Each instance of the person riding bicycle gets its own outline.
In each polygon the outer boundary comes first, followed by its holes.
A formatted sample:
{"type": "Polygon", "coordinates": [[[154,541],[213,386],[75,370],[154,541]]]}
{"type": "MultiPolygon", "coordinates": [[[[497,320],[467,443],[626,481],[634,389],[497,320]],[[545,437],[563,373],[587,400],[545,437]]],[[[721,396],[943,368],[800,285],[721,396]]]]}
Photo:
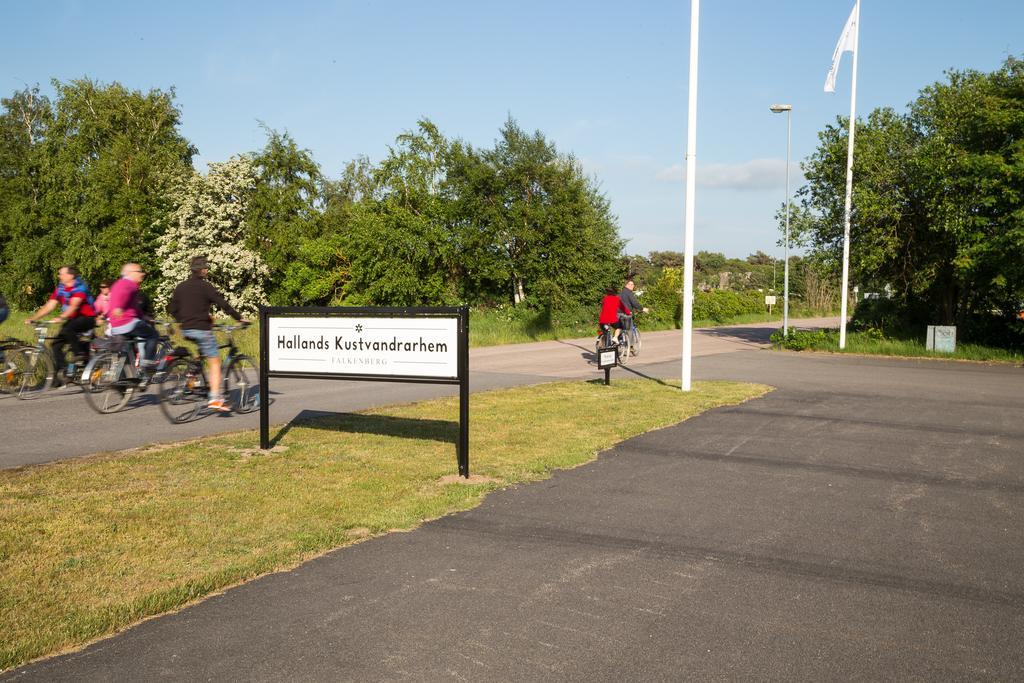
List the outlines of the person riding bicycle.
{"type": "Polygon", "coordinates": [[[56,374],[53,381],[53,387],[60,386],[65,364],[64,349],[68,345],[74,354],[84,361],[89,357],[89,344],[80,340],[79,336],[91,331],[95,328],[95,311],[93,307],[93,299],[84,281],[80,278],[78,270],[74,266],[66,265],[60,268],[58,272],[59,283],[46,303],[25,320],[25,325],[31,325],[54,310],[59,305],[61,309],[59,315],[51,321],[63,323],[52,344],[56,374]]]}
{"type": "Polygon", "coordinates": [[[606,293],[602,300],[601,307],[601,312],[599,318],[599,334],[604,331],[604,326],[610,326],[613,330],[613,340],[617,343],[622,326],[619,314],[632,315],[631,309],[627,308],[613,287],[606,288],[606,293]]]}
{"type": "Polygon", "coordinates": [[[146,320],[143,312],[139,287],[146,275],[138,263],[126,263],[122,268],[121,277],[111,285],[108,316],[111,335],[128,335],[144,340],[144,350],[140,365],[143,370],[150,370],[155,364],[155,356],[159,335],[155,328],[146,320]]]}
{"type": "Polygon", "coordinates": [[[107,323],[107,319],[110,309],[110,292],[112,284],[112,280],[102,280],[99,286],[99,294],[95,297],[94,304],[94,309],[96,313],[96,319],[98,324],[102,325],[107,323]]]}
{"type": "Polygon", "coordinates": [[[632,311],[640,311],[644,313],[650,312],[648,308],[642,306],[634,292],[635,288],[635,283],[633,279],[627,280],[623,289],[619,292],[619,296],[625,307],[632,311]]]}
{"type": "Polygon", "coordinates": [[[249,323],[225,299],[223,295],[207,280],[210,268],[206,256],[195,256],[190,261],[191,277],[176,286],[167,310],[179,324],[184,337],[197,344],[201,353],[206,359],[209,370],[210,391],[208,408],[220,412],[230,412],[231,408],[221,396],[222,377],[218,343],[212,330],[211,306],[215,306],[243,324],[249,323]]]}
{"type": "MultiPolygon", "coordinates": [[[[649,312],[648,308],[642,306],[634,292],[635,288],[635,283],[633,279],[627,280],[623,289],[619,292],[619,296],[624,306],[634,313],[638,311],[645,313],[649,312]]],[[[635,317],[630,322],[631,326],[635,327],[635,317]]],[[[620,322],[623,321],[624,315],[620,313],[620,322]]],[[[634,350],[631,355],[637,355],[634,350]]],[[[626,332],[630,332],[627,327],[626,332]]]]}

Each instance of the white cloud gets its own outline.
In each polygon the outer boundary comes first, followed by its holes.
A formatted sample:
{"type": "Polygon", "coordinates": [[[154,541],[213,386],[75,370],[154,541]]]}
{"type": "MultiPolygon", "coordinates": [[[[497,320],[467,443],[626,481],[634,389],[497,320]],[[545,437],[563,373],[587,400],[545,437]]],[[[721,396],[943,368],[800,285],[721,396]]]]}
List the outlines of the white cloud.
{"type": "Polygon", "coordinates": [[[685,178],[685,166],[682,164],[675,164],[657,172],[656,177],[658,180],[670,182],[682,182],[685,178]]]}
{"type": "Polygon", "coordinates": [[[606,164],[600,161],[586,157],[582,157],[577,159],[584,173],[588,175],[595,175],[607,168],[606,164]]]}
{"type": "MultiPolygon", "coordinates": [[[[729,189],[741,191],[752,191],[784,188],[785,182],[786,162],[780,159],[755,159],[749,161],[733,164],[708,164],[699,166],[697,170],[697,183],[699,187],[718,189],[729,189]]],[[[657,172],[656,176],[658,180],[670,182],[682,182],[685,178],[685,165],[675,164],[657,172]]],[[[790,186],[796,188],[803,180],[798,164],[794,162],[791,166],[790,186]]]]}

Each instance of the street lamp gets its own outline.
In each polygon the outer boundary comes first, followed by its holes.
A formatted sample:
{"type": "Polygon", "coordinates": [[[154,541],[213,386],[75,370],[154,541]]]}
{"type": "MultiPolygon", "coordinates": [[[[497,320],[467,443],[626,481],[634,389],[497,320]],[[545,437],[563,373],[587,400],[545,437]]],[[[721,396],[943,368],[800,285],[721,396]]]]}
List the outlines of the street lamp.
{"type": "Polygon", "coordinates": [[[785,220],[785,255],[784,278],[784,316],[783,325],[784,337],[788,337],[789,271],[789,220],[790,210],[789,179],[791,148],[791,118],[792,106],[788,104],[772,104],[769,109],[774,113],[787,112],[787,148],[786,171],[785,220]]]}

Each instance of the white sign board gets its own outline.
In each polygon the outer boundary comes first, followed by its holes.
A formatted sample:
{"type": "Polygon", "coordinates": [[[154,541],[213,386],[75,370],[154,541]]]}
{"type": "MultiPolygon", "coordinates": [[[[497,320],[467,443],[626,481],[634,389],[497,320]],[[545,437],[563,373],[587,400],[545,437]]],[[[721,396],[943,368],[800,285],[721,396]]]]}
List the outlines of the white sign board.
{"type": "Polygon", "coordinates": [[[598,350],[598,365],[599,369],[616,366],[617,362],[617,350],[614,346],[610,348],[602,349],[598,350]]]}
{"type": "Polygon", "coordinates": [[[776,296],[772,295],[765,295],[765,305],[772,306],[776,305],[776,296]]]}
{"type": "Polygon", "coordinates": [[[458,317],[304,317],[271,315],[267,318],[268,328],[267,345],[268,349],[267,368],[268,372],[391,376],[458,379],[458,317]]]}
{"type": "Polygon", "coordinates": [[[929,350],[948,353],[954,353],[956,348],[956,326],[927,326],[926,341],[926,349],[929,350]]]}

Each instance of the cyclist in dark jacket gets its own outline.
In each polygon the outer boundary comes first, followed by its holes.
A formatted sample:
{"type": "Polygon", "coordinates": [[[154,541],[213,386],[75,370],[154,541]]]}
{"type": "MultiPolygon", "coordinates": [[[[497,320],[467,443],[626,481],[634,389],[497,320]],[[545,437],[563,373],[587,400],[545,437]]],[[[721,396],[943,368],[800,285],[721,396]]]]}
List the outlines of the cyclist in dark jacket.
{"type": "Polygon", "coordinates": [[[183,336],[197,344],[202,355],[206,358],[209,370],[210,392],[208,408],[220,412],[230,412],[230,407],[221,397],[222,376],[218,344],[212,329],[211,307],[215,305],[236,320],[247,323],[214,286],[208,282],[209,264],[205,256],[195,256],[190,261],[191,277],[178,285],[173,292],[168,308],[169,312],[180,325],[183,336]]]}
{"type": "Polygon", "coordinates": [[[647,313],[649,309],[642,307],[637,297],[634,292],[635,286],[635,282],[631,279],[626,282],[624,287],[619,294],[620,299],[626,308],[633,312],[640,311],[647,313]]]}
{"type": "MultiPolygon", "coordinates": [[[[635,287],[635,283],[632,279],[628,279],[618,296],[625,307],[626,307],[634,314],[628,316],[620,314],[620,320],[623,324],[622,327],[623,331],[626,335],[630,335],[632,330],[636,329],[635,315],[638,311],[647,313],[649,309],[642,307],[634,291],[635,287]]],[[[637,355],[636,348],[631,345],[630,355],[637,355]]]]}

